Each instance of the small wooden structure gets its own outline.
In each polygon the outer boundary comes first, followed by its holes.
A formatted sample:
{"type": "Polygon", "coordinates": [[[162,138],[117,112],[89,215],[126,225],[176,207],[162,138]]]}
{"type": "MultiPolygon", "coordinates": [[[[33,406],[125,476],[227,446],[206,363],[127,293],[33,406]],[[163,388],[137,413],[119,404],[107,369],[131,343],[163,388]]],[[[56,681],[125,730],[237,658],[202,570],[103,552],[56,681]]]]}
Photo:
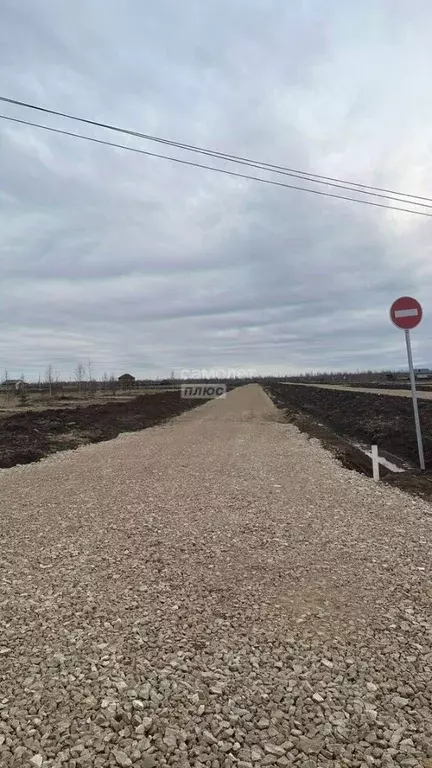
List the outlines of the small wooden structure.
{"type": "Polygon", "coordinates": [[[126,389],[132,388],[135,382],[135,377],[128,373],[126,373],[118,377],[118,381],[121,387],[121,388],[126,389]]]}
{"type": "Polygon", "coordinates": [[[22,379],[7,379],[1,385],[2,389],[8,392],[14,392],[18,394],[22,391],[27,388],[26,382],[22,379]]]}

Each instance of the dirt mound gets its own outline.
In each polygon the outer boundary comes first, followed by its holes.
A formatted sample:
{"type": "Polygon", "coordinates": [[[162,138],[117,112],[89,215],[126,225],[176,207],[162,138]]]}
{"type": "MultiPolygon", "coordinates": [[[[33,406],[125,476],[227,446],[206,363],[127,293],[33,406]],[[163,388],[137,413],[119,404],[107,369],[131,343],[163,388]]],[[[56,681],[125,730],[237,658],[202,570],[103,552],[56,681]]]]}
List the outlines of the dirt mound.
{"type": "Polygon", "coordinates": [[[181,399],[179,391],[173,391],[139,396],[129,401],[90,405],[76,408],[52,409],[36,412],[24,412],[2,419],[0,423],[0,468],[6,468],[39,460],[51,453],[68,448],[74,448],[84,444],[112,439],[122,432],[140,430],[160,423],[202,403],[204,401],[181,399]]]}
{"type": "Polygon", "coordinates": [[[274,384],[267,387],[267,391],[277,406],[286,410],[286,418],[304,432],[321,440],[322,444],[336,455],[346,467],[370,476],[372,472],[370,459],[352,444],[352,441],[369,445],[377,443],[381,451],[391,458],[396,457],[410,465],[412,469],[404,472],[394,473],[381,467],[380,475],[386,481],[406,491],[432,500],[432,401],[418,401],[423,433],[426,473],[418,470],[418,455],[411,400],[378,394],[360,393],[291,385],[274,384]]]}
{"type": "MultiPolygon", "coordinates": [[[[403,459],[414,466],[418,464],[417,445],[413,418],[412,403],[409,398],[398,398],[391,396],[307,387],[292,385],[274,385],[269,388],[277,404],[287,408],[292,412],[300,412],[305,413],[324,423],[340,434],[368,445],[375,443],[383,450],[403,459]]],[[[423,399],[418,403],[423,432],[426,467],[432,470],[432,403],[423,399]]]]}

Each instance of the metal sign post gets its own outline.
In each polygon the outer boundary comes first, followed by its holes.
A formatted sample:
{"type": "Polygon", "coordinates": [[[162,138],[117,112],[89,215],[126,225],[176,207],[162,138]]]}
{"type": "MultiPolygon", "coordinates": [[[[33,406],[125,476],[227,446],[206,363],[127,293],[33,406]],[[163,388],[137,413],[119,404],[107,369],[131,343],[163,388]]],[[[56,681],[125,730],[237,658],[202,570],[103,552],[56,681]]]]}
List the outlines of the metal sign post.
{"type": "Polygon", "coordinates": [[[404,329],[406,343],[413,408],[419,458],[420,469],[425,471],[425,466],[422,435],[418,407],[416,386],[411,347],[410,330],[418,325],[422,318],[422,308],[418,301],[410,297],[401,297],[394,302],[390,310],[390,316],[393,323],[399,328],[404,329]]]}
{"type": "Polygon", "coordinates": [[[424,457],[422,435],[418,407],[416,386],[411,347],[410,332],[407,328],[405,334],[407,352],[412,396],[414,417],[417,441],[420,467],[421,470],[425,470],[425,466],[424,457]]]}

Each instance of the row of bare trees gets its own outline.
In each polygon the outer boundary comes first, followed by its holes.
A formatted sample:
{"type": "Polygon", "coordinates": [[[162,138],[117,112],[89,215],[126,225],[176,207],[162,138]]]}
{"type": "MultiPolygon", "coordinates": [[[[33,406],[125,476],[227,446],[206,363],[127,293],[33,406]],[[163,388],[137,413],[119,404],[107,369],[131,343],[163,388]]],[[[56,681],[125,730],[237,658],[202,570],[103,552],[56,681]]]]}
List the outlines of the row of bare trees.
{"type": "MultiPolygon", "coordinates": [[[[86,364],[78,362],[74,371],[73,378],[69,379],[69,382],[62,381],[59,373],[51,363],[47,366],[43,377],[39,376],[37,382],[29,382],[30,387],[48,391],[50,396],[57,390],[62,389],[72,382],[73,380],[76,384],[78,392],[94,393],[97,389],[109,390],[115,392],[119,386],[117,378],[113,375],[110,376],[106,373],[104,373],[101,380],[97,380],[94,374],[94,363],[89,359],[86,364]]],[[[10,382],[8,370],[4,369],[4,383],[10,382]]],[[[25,378],[22,372],[19,380],[25,382],[25,378]]]]}
{"type": "Polygon", "coordinates": [[[86,367],[82,362],[77,364],[74,374],[74,378],[77,384],[78,390],[80,392],[86,389],[92,391],[99,388],[106,390],[116,390],[118,387],[118,381],[114,375],[109,376],[105,371],[100,381],[96,380],[93,373],[93,362],[89,360],[86,367]]]}

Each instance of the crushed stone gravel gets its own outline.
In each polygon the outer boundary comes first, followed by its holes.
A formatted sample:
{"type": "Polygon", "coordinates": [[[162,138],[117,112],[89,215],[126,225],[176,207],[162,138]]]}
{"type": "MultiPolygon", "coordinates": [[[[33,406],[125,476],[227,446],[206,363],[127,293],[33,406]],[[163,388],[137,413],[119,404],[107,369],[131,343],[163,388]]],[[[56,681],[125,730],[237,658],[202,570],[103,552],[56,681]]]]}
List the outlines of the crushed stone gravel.
{"type": "Polygon", "coordinates": [[[261,388],[252,384],[184,415],[168,424],[55,456],[39,463],[0,471],[0,767],[70,768],[115,766],[197,768],[255,768],[259,766],[432,768],[431,560],[432,506],[346,470],[316,442],[284,422],[261,388]]]}

